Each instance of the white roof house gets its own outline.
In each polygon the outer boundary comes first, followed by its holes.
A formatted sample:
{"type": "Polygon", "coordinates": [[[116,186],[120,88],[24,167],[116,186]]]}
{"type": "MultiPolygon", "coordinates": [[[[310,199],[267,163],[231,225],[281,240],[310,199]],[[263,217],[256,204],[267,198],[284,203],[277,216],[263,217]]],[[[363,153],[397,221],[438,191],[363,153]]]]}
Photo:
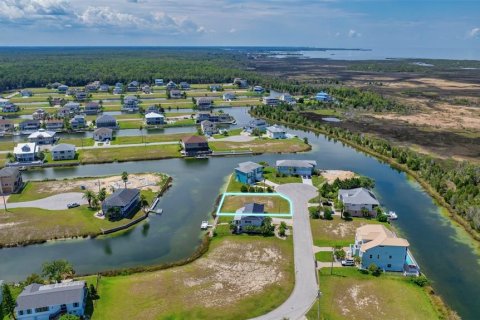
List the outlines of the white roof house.
{"type": "Polygon", "coordinates": [[[279,167],[294,167],[309,168],[313,168],[317,166],[317,164],[315,160],[277,160],[276,162],[276,166],[279,167]]]}
{"type": "Polygon", "coordinates": [[[17,155],[21,155],[28,154],[37,153],[39,149],[39,146],[36,145],[36,143],[20,143],[15,146],[14,149],[14,154],[17,155]]]}
{"type": "Polygon", "coordinates": [[[28,136],[28,139],[47,138],[53,138],[56,134],[56,132],[52,131],[47,131],[43,129],[41,129],[33,133],[28,136]]]}
{"type": "Polygon", "coordinates": [[[154,112],[150,112],[145,115],[146,120],[147,119],[151,119],[164,118],[164,115],[154,112]]]}

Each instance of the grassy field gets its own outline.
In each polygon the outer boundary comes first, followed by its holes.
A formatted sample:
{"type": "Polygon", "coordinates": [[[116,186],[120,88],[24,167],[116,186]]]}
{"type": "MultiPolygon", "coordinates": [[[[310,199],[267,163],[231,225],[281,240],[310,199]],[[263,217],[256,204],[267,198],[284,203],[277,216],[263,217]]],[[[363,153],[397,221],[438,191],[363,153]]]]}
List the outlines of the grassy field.
{"type": "MultiPolygon", "coordinates": [[[[310,221],[314,245],[322,247],[345,246],[351,245],[354,241],[356,229],[361,226],[367,224],[377,224],[381,223],[374,219],[354,218],[350,221],[342,220],[339,216],[334,216],[332,220],[311,219],[310,221]]],[[[388,223],[383,225],[389,227],[388,223]]]]}
{"type": "Polygon", "coordinates": [[[223,236],[219,235],[213,239],[207,254],[187,265],[154,272],[139,273],[127,276],[109,277],[102,277],[98,289],[100,298],[96,303],[92,320],[114,319],[217,319],[230,320],[247,319],[264,314],[278,306],[288,298],[294,286],[293,247],[291,239],[284,241],[274,238],[243,236],[233,236],[225,232],[223,236]],[[129,303],[117,303],[127,296],[129,303]]]}
{"type": "Polygon", "coordinates": [[[213,151],[229,151],[233,150],[238,151],[249,151],[263,153],[288,153],[301,152],[310,150],[310,146],[306,144],[300,139],[295,138],[293,139],[276,140],[266,139],[257,139],[252,141],[246,142],[238,142],[220,141],[210,142],[209,145],[213,151]]]}
{"type": "Polygon", "coordinates": [[[246,195],[236,196],[230,195],[225,197],[224,202],[221,208],[221,212],[230,213],[234,213],[238,209],[244,206],[248,203],[252,203],[253,202],[263,204],[265,205],[265,212],[270,213],[290,213],[290,206],[289,202],[285,199],[277,195],[260,196],[246,195]]]}
{"type": "Polygon", "coordinates": [[[93,146],[95,142],[93,139],[94,138],[71,138],[67,139],[61,138],[59,141],[59,143],[63,143],[72,144],[78,147],[82,147],[93,146]]]}
{"type": "Polygon", "coordinates": [[[118,123],[120,129],[139,129],[139,128],[144,126],[144,124],[143,120],[135,120],[131,121],[119,120],[118,123]]]}
{"type": "MultiPolygon", "coordinates": [[[[442,318],[432,303],[425,289],[418,286],[405,277],[385,274],[378,277],[362,274],[355,268],[334,268],[333,275],[330,275],[330,269],[321,269],[319,279],[323,295],[320,299],[320,307],[321,319],[337,320],[342,319],[390,319],[394,320],[409,319],[438,319],[442,318]]],[[[312,320],[317,319],[317,304],[315,304],[306,316],[312,320]]]]}
{"type": "Polygon", "coordinates": [[[119,148],[104,148],[84,150],[80,150],[80,162],[85,164],[88,163],[100,163],[104,162],[127,161],[157,159],[177,157],[180,157],[179,145],[154,145],[146,146],[142,145],[137,147],[119,148]]]}
{"type": "Polygon", "coordinates": [[[236,182],[235,174],[231,174],[233,175],[230,175],[226,189],[226,192],[240,192],[243,184],[237,181],[236,182]]]}
{"type": "Polygon", "coordinates": [[[280,177],[276,177],[277,171],[274,167],[265,167],[264,170],[264,178],[273,182],[277,184],[296,183],[301,183],[302,179],[299,177],[292,176],[280,177]]]}
{"type": "Polygon", "coordinates": [[[315,254],[315,258],[317,261],[324,262],[331,262],[333,258],[333,255],[331,251],[321,251],[316,253],[315,254]]]}
{"type": "Polygon", "coordinates": [[[213,138],[218,139],[224,138],[230,136],[236,136],[240,135],[243,130],[242,128],[238,128],[238,129],[229,130],[228,133],[228,135],[218,134],[213,135],[213,138]]]}
{"type": "MultiPolygon", "coordinates": [[[[13,245],[19,243],[31,243],[51,239],[56,239],[100,234],[102,228],[107,229],[126,224],[131,219],[124,219],[116,222],[100,219],[94,217],[95,210],[90,209],[86,206],[81,206],[73,209],[57,210],[47,210],[36,208],[21,208],[9,209],[7,213],[2,209],[0,213],[3,227],[0,236],[0,245],[13,245]]],[[[143,213],[139,211],[133,218],[140,217],[143,213]]]]}
{"type": "Polygon", "coordinates": [[[183,137],[187,137],[193,135],[190,133],[180,133],[178,134],[150,134],[143,136],[143,141],[141,136],[122,136],[116,137],[112,140],[111,145],[125,144],[136,144],[156,142],[168,142],[172,141],[172,142],[181,140],[183,137]]]}

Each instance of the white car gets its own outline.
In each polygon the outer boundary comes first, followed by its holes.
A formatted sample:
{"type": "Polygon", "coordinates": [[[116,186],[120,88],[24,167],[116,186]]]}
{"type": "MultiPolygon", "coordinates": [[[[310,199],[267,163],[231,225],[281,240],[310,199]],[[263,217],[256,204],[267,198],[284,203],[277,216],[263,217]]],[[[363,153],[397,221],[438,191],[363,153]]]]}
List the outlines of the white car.
{"type": "Polygon", "coordinates": [[[342,266],[355,266],[355,261],[352,259],[346,259],[341,261],[342,266]]]}

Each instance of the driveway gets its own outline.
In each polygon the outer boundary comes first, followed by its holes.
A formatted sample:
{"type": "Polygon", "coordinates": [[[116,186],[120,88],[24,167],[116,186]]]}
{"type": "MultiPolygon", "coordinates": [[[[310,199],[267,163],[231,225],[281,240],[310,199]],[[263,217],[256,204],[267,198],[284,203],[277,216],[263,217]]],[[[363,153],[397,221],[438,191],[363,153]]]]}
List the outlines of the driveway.
{"type": "Polygon", "coordinates": [[[89,204],[83,197],[83,193],[75,192],[70,192],[52,196],[37,200],[31,201],[21,202],[7,203],[7,208],[24,208],[28,207],[32,208],[39,208],[49,210],[62,210],[67,209],[67,204],[71,203],[76,202],[80,204],[89,204]]]}
{"type": "Polygon", "coordinates": [[[255,318],[255,320],[279,320],[285,318],[292,320],[300,319],[304,319],[304,316],[315,302],[318,292],[318,286],[314,259],[313,254],[313,243],[308,212],[308,200],[317,195],[317,191],[314,187],[304,184],[294,183],[296,184],[287,184],[278,186],[276,191],[290,198],[293,203],[293,231],[294,251],[295,273],[295,286],[291,295],[281,306],[265,315],[255,318]]]}

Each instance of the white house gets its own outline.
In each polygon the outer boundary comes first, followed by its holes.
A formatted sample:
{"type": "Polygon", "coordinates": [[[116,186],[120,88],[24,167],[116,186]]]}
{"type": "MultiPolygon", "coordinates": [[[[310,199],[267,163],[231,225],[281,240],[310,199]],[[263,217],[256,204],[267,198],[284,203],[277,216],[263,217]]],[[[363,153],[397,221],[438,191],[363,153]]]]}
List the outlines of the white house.
{"type": "Polygon", "coordinates": [[[84,315],[87,297],[87,289],[85,281],[74,281],[70,282],[44,285],[34,283],[25,287],[17,299],[15,310],[16,319],[21,320],[44,320],[57,319],[60,315],[67,314],[75,315],[80,317],[84,315]]]}
{"type": "Polygon", "coordinates": [[[411,271],[415,269],[416,273],[420,272],[418,266],[409,252],[409,242],[405,239],[396,237],[394,233],[381,224],[369,224],[357,228],[354,244],[350,245],[350,252],[352,256],[357,256],[361,258],[361,267],[365,269],[369,267],[372,263],[381,269],[387,271],[404,272],[415,273],[411,271]]]}
{"type": "Polygon", "coordinates": [[[112,140],[113,136],[113,130],[109,128],[103,128],[103,127],[95,130],[93,134],[93,137],[95,141],[101,141],[112,140]]]}
{"type": "Polygon", "coordinates": [[[39,130],[33,133],[28,136],[28,140],[29,142],[33,142],[39,144],[39,145],[52,144],[55,142],[56,138],[56,132],[52,131],[47,131],[44,129],[39,129],[39,130]]]}
{"type": "Polygon", "coordinates": [[[312,160],[276,160],[276,168],[279,173],[287,175],[298,175],[305,176],[303,175],[311,176],[314,172],[317,165],[316,161],[312,160]]]}
{"type": "Polygon", "coordinates": [[[55,146],[51,148],[52,160],[56,161],[59,160],[70,160],[75,158],[76,150],[75,145],[62,143],[62,144],[55,145],[55,146]]]}
{"type": "Polygon", "coordinates": [[[145,115],[145,123],[148,125],[160,125],[165,124],[165,119],[164,115],[154,112],[150,112],[145,115]]]}
{"type": "Polygon", "coordinates": [[[231,92],[227,92],[223,94],[223,100],[226,101],[230,101],[235,99],[236,97],[237,96],[233,93],[231,92]]]}
{"type": "Polygon", "coordinates": [[[266,133],[269,138],[274,139],[286,139],[286,131],[277,125],[273,125],[266,128],[266,133]]]}
{"type": "Polygon", "coordinates": [[[272,106],[276,106],[278,105],[280,101],[278,97],[275,97],[270,96],[266,97],[263,97],[262,102],[265,105],[272,106]]]}
{"type": "Polygon", "coordinates": [[[218,129],[215,123],[212,122],[208,120],[205,120],[201,122],[201,129],[204,134],[204,135],[211,136],[214,134],[218,133],[219,130],[218,129]]]}
{"type": "Polygon", "coordinates": [[[285,93],[280,96],[279,100],[285,103],[292,105],[296,104],[296,100],[290,94],[286,93],[285,93]]]}
{"type": "Polygon", "coordinates": [[[240,233],[247,231],[247,227],[258,227],[262,226],[263,221],[265,217],[264,214],[264,205],[256,203],[248,203],[243,207],[237,210],[233,220],[233,222],[236,227],[236,232],[240,233]]]}
{"type": "Polygon", "coordinates": [[[39,151],[39,147],[34,143],[20,143],[14,148],[13,152],[15,157],[18,162],[31,162],[36,160],[39,151]]]}
{"type": "Polygon", "coordinates": [[[370,215],[374,217],[377,215],[376,211],[376,207],[380,206],[379,202],[373,193],[367,189],[363,188],[356,188],[354,189],[340,189],[338,192],[338,199],[344,203],[344,211],[349,213],[353,216],[359,217],[363,216],[362,210],[363,208],[367,209],[370,215]]]}
{"type": "Polygon", "coordinates": [[[173,99],[179,99],[183,98],[182,92],[180,90],[172,89],[174,90],[170,90],[170,98],[173,99]]]}

